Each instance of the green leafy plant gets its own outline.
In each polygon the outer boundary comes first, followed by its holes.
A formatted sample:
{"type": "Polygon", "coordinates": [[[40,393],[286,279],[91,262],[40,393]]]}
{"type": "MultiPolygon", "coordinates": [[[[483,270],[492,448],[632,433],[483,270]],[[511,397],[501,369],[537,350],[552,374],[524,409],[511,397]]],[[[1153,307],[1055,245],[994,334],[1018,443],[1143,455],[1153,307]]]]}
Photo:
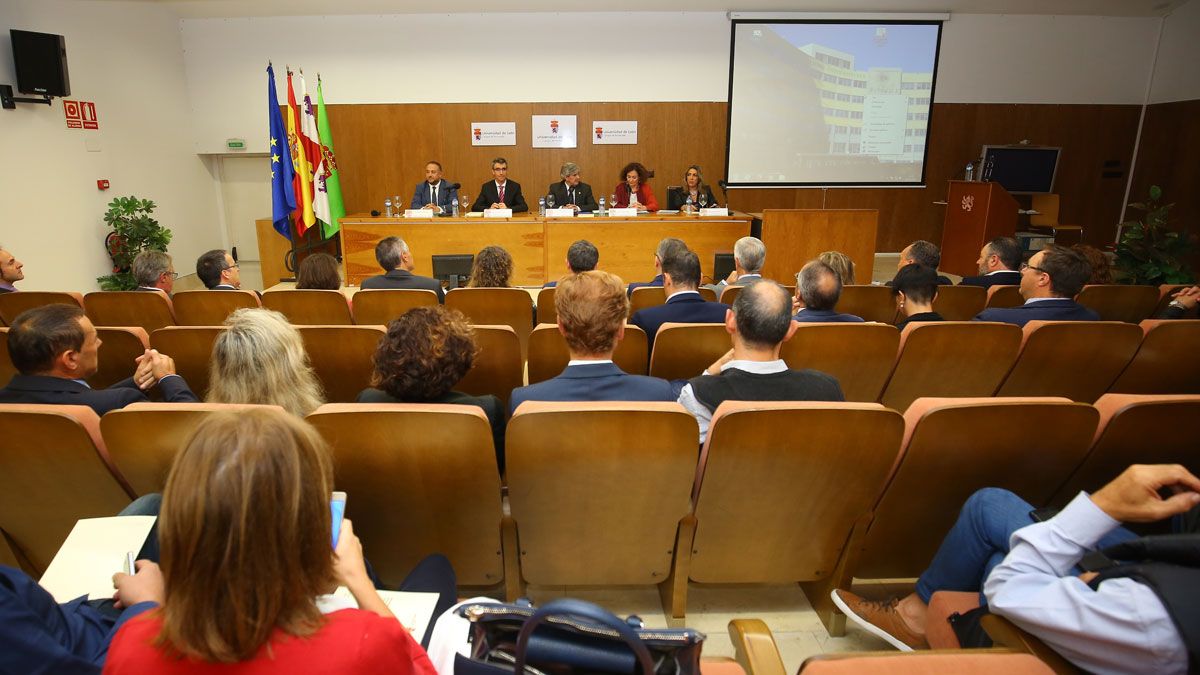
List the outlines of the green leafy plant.
{"type": "Polygon", "coordinates": [[[156,206],[152,201],[131,196],[114,198],[109,204],[104,219],[111,229],[105,240],[105,246],[113,263],[113,273],[96,278],[102,290],[134,290],[137,286],[131,270],[133,260],[144,250],[166,251],[172,235],[170,230],[161,226],[151,215],[156,206]]]}
{"type": "Polygon", "coordinates": [[[1121,223],[1122,233],[1116,248],[1116,263],[1123,282],[1131,284],[1152,285],[1187,283],[1193,281],[1193,275],[1184,258],[1191,248],[1186,234],[1170,229],[1168,222],[1169,212],[1174,204],[1161,204],[1162,190],[1158,185],[1152,185],[1146,202],[1136,202],[1128,205],[1133,209],[1143,212],[1142,217],[1121,223]]]}

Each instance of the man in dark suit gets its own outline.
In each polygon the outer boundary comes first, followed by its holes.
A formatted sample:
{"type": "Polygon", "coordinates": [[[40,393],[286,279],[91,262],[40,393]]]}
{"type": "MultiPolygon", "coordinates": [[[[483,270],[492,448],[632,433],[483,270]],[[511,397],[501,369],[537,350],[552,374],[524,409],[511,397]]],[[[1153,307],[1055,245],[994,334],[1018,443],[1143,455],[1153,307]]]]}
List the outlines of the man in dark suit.
{"type": "Polygon", "coordinates": [[[78,306],[57,304],[30,309],[18,316],[9,331],[8,348],[11,361],[18,372],[0,392],[0,403],[27,403],[88,405],[101,417],[108,411],[122,408],[129,404],[148,400],[143,391],[157,385],[167,402],[194,402],[198,400],[181,376],[176,374],[173,359],[152,349],[137,358],[134,376],[103,390],[92,389],[83,381],[97,371],[100,340],[92,323],[78,306]]]}
{"type": "Polygon", "coordinates": [[[472,211],[481,212],[490,209],[511,208],[514,213],[528,212],[528,208],[521,191],[521,186],[514,181],[508,180],[507,175],[508,168],[506,158],[498,157],[492,161],[492,171],[494,175],[494,180],[485,183],[481,186],[479,195],[472,207],[472,211]]]}
{"type": "MultiPolygon", "coordinates": [[[[595,245],[586,240],[579,240],[572,243],[568,249],[566,259],[569,274],[577,274],[595,269],[598,263],[599,253],[595,245]]],[[[543,286],[548,288],[557,286],[557,281],[549,281],[543,286]]]]}
{"type": "Polygon", "coordinates": [[[688,246],[681,240],[670,236],[661,240],[656,249],[654,260],[656,275],[650,282],[635,282],[628,284],[627,295],[631,295],[636,288],[645,287],[663,287],[662,262],[668,257],[686,251],[688,246]]]}
{"type": "Polygon", "coordinates": [[[131,271],[137,284],[137,291],[160,291],[170,296],[173,291],[173,284],[179,275],[174,269],[171,256],[164,252],[155,250],[144,250],[136,256],[131,265],[131,271]]]}
{"type": "Polygon", "coordinates": [[[458,199],[457,190],[452,184],[443,179],[443,172],[442,165],[438,162],[432,160],[426,164],[425,171],[426,180],[416,185],[410,204],[410,209],[428,209],[439,215],[452,213],[454,204],[458,199]]]}
{"type": "Polygon", "coordinates": [[[196,268],[197,277],[204,283],[205,287],[211,290],[235,290],[240,288],[240,273],[238,264],[227,251],[218,249],[206,252],[197,259],[196,268]]]}
{"type": "MultiPolygon", "coordinates": [[[[900,254],[897,266],[897,271],[910,264],[916,263],[936,271],[940,263],[940,248],[931,242],[923,240],[918,240],[905,247],[900,254]]],[[[939,285],[953,285],[953,281],[940,273],[937,277],[939,285]]],[[[891,286],[890,280],[886,285],[891,286]]]]}
{"type": "Polygon", "coordinates": [[[1091,277],[1091,266],[1086,256],[1074,249],[1051,245],[1035,254],[1027,264],[1021,266],[1020,292],[1025,299],[1025,304],[1019,307],[986,309],[976,316],[974,320],[1004,322],[1022,326],[1034,320],[1081,321],[1099,321],[1099,317],[1094,311],[1075,302],[1074,298],[1091,277]]]}
{"type": "Polygon", "coordinates": [[[559,330],[566,340],[570,358],[567,368],[558,377],[513,390],[509,407],[514,413],[523,401],[675,401],[676,394],[670,383],[663,379],[625,373],[611,361],[617,344],[623,338],[628,303],[619,278],[608,272],[593,270],[563,278],[555,291],[555,301],[559,330]]]}
{"type": "Polygon", "coordinates": [[[998,237],[983,246],[977,263],[980,275],[964,277],[959,284],[988,288],[994,285],[1019,285],[1021,276],[1019,269],[1022,257],[1021,245],[1015,237],[998,237]]]}
{"type": "Polygon", "coordinates": [[[798,275],[796,295],[793,299],[793,322],[863,322],[862,318],[854,315],[839,313],[834,310],[840,296],[842,282],[837,272],[827,264],[818,260],[813,260],[806,264],[798,275]]]}
{"type": "Polygon", "coordinates": [[[674,255],[670,255],[662,261],[663,285],[667,297],[666,304],[649,307],[637,311],[629,321],[645,331],[651,349],[657,333],[662,324],[669,322],[686,323],[723,323],[729,306],[721,303],[704,300],[697,290],[701,275],[699,259],[694,252],[687,250],[674,255]]]}
{"type": "Polygon", "coordinates": [[[791,320],[791,301],[785,289],[774,281],[764,280],[746,286],[737,297],[731,310],[727,311],[724,324],[731,337],[732,349],[706,369],[701,376],[692,378],[681,390],[678,402],[695,416],[700,426],[700,442],[704,443],[713,414],[722,401],[844,401],[844,395],[837,380],[831,376],[814,370],[791,370],[780,357],[781,344],[791,337],[799,326],[791,320]]]}
{"type": "Polygon", "coordinates": [[[0,293],[13,292],[17,291],[14,284],[18,281],[24,279],[23,268],[23,264],[1,246],[0,247],[0,293]]]}
{"type": "Polygon", "coordinates": [[[393,236],[382,239],[376,246],[375,251],[376,260],[385,273],[364,280],[361,285],[362,290],[381,289],[402,289],[431,290],[437,294],[439,303],[444,302],[444,292],[440,283],[435,279],[411,274],[415,266],[412,255],[406,242],[398,237],[393,236]]]}
{"type": "Polygon", "coordinates": [[[598,206],[593,194],[591,186],[581,182],[580,167],[571,161],[563,164],[560,170],[561,181],[550,185],[548,189],[549,194],[554,198],[555,207],[570,208],[577,213],[584,212],[589,213],[597,210],[598,206]]]}

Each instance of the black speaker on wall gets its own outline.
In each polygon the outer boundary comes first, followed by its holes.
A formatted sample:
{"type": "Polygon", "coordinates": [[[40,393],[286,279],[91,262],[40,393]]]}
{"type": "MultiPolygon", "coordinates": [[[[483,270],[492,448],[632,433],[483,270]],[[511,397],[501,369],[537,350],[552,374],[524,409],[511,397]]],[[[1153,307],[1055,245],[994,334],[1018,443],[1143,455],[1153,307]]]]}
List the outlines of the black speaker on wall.
{"type": "Polygon", "coordinates": [[[18,92],[56,97],[70,96],[70,89],[64,37],[60,35],[15,30],[10,30],[15,68],[17,77],[18,92]]]}

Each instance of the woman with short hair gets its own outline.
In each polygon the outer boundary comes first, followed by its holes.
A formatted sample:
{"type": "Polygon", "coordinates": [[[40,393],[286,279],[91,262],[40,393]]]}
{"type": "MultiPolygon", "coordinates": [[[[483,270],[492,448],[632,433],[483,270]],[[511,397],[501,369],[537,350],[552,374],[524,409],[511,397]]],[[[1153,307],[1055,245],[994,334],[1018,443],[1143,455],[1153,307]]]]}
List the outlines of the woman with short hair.
{"type": "Polygon", "coordinates": [[[938,277],[936,270],[914,263],[910,263],[899,270],[892,283],[891,287],[899,315],[904,318],[896,324],[897,329],[902,329],[911,322],[944,321],[943,317],[933,310],[933,304],[937,297],[938,277]]]}
{"type": "Polygon", "coordinates": [[[301,261],[297,274],[296,289],[305,290],[311,289],[322,290],[340,290],[341,282],[338,263],[334,256],[324,253],[317,253],[308,256],[301,261]]]}

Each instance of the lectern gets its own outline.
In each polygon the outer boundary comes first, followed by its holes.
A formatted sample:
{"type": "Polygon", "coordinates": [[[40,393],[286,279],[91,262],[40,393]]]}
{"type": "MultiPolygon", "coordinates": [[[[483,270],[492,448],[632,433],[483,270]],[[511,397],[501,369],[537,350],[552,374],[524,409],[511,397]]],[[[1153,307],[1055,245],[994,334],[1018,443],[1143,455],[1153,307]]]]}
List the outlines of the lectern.
{"type": "Polygon", "coordinates": [[[1015,235],[1018,209],[1017,201],[999,184],[994,182],[949,181],[949,186],[941,247],[940,270],[961,276],[969,276],[978,274],[977,260],[982,246],[996,237],[1015,235]]]}

